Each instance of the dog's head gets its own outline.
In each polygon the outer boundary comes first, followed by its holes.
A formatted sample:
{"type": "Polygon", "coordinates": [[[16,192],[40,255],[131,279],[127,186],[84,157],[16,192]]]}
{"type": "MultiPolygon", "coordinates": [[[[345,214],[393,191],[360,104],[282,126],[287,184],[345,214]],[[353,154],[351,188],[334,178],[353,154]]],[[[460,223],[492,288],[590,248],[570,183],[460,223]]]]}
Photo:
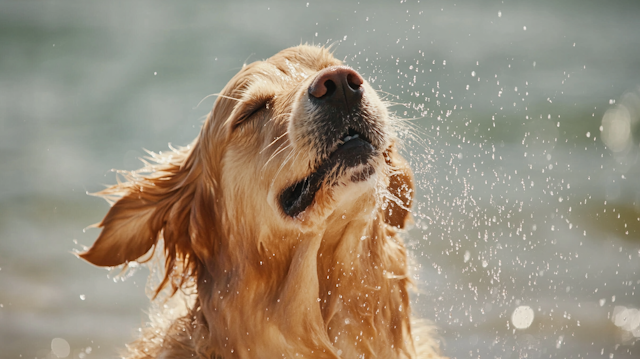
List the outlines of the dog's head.
{"type": "Polygon", "coordinates": [[[240,251],[252,246],[274,247],[274,242],[309,232],[323,232],[343,227],[351,220],[370,221],[379,218],[390,227],[402,228],[408,220],[413,188],[411,170],[398,153],[396,133],[397,121],[390,118],[386,107],[365,79],[353,69],[342,64],[327,49],[303,45],[285,50],[266,60],[247,65],[231,80],[220,94],[198,137],[191,146],[155,156],[155,163],[129,174],[126,181],[105,190],[99,194],[116,201],[100,225],[103,229],[94,246],[79,256],[97,265],[114,266],[140,259],[162,238],[167,259],[167,278],[176,288],[183,284],[186,272],[191,272],[211,261],[233,261],[234,254],[226,253],[231,242],[240,251]]]}

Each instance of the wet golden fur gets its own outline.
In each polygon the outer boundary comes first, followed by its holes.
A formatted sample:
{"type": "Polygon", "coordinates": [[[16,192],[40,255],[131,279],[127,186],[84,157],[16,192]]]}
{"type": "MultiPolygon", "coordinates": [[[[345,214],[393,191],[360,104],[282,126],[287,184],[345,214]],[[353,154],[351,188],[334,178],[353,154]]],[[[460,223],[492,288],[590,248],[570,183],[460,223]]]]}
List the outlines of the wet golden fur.
{"type": "Polygon", "coordinates": [[[126,173],[126,180],[99,193],[114,204],[99,226],[103,229],[98,239],[81,257],[99,266],[115,266],[150,257],[149,251],[162,248],[165,276],[157,291],[167,290],[184,304],[183,312],[165,313],[144,330],[140,338],[128,347],[126,358],[398,358],[437,358],[437,349],[428,335],[414,344],[410,322],[409,281],[405,248],[398,233],[409,219],[414,186],[411,171],[396,147],[397,120],[391,120],[386,108],[368,84],[364,82],[366,120],[379,131],[372,141],[382,149],[370,162],[375,173],[365,181],[352,182],[349,172],[320,188],[311,207],[293,218],[284,215],[277,202],[278,192],[308,174],[325,156],[313,134],[317,110],[306,103],[307,89],[320,69],[342,65],[327,49],[303,45],[281,51],[273,57],[245,66],[222,90],[197,139],[190,146],[154,156],[143,170],[126,173]]]}

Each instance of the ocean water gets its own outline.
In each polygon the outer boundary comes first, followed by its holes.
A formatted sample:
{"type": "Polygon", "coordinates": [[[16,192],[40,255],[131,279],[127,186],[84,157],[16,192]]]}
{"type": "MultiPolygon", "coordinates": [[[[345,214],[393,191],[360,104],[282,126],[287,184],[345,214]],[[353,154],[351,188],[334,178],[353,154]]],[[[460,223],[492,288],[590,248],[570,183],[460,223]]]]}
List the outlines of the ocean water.
{"type": "Polygon", "coordinates": [[[191,142],[214,101],[206,96],[219,91],[244,63],[266,58],[284,48],[302,43],[333,44],[337,56],[358,70],[390,102],[396,115],[409,120],[409,129],[401,134],[418,183],[415,223],[406,235],[416,287],[413,309],[417,316],[431,319],[440,330],[445,354],[455,358],[640,358],[640,126],[640,4],[634,1],[346,1],[254,1],[177,3],[166,1],[4,1],[0,1],[0,156],[3,169],[0,174],[0,358],[114,358],[146,320],[145,268],[123,281],[74,257],[72,251],[92,243],[99,231],[85,228],[99,221],[109,208],[103,200],[86,195],[116,181],[112,169],[136,169],[145,149],[159,151],[191,142]]]}

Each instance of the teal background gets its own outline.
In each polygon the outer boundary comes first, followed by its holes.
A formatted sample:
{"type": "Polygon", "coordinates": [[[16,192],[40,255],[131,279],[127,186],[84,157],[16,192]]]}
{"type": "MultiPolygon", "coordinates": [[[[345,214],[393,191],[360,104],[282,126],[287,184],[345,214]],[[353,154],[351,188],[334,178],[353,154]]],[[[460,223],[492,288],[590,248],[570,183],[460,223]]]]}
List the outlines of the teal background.
{"type": "Polygon", "coordinates": [[[0,0],[0,273],[0,358],[55,358],[51,342],[60,337],[70,345],[70,358],[114,358],[145,321],[148,302],[143,291],[148,272],[143,268],[126,280],[76,259],[70,252],[92,243],[99,231],[85,227],[100,220],[109,207],[103,200],[86,195],[116,181],[112,169],[137,169],[145,149],[160,151],[192,141],[213,103],[213,97],[245,63],[266,58],[284,48],[302,43],[333,44],[336,56],[355,68],[395,105],[391,109],[400,117],[411,118],[412,129],[402,135],[419,186],[414,227],[406,234],[416,286],[414,314],[433,320],[440,329],[446,355],[455,358],[640,358],[640,163],[640,3],[633,1],[415,1],[186,1],[0,0]],[[536,315],[527,329],[515,329],[510,317],[518,306],[529,306],[536,315]],[[619,122],[602,122],[608,110],[610,117],[619,122]],[[619,134],[606,142],[607,130],[619,134]]]}

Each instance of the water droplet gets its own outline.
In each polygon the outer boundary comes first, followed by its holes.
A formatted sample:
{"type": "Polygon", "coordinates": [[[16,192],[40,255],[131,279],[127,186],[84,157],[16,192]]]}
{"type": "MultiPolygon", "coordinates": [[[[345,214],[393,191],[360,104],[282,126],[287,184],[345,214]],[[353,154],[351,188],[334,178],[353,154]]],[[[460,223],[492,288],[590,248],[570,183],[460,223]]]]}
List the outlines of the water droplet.
{"type": "Polygon", "coordinates": [[[70,347],[69,343],[65,340],[61,338],[54,338],[51,343],[51,349],[54,355],[59,358],[66,358],[70,353],[70,347]]]}
{"type": "Polygon", "coordinates": [[[518,329],[525,329],[529,327],[532,323],[534,318],[534,312],[532,308],[528,306],[518,306],[514,311],[511,318],[512,324],[518,329]]]}

